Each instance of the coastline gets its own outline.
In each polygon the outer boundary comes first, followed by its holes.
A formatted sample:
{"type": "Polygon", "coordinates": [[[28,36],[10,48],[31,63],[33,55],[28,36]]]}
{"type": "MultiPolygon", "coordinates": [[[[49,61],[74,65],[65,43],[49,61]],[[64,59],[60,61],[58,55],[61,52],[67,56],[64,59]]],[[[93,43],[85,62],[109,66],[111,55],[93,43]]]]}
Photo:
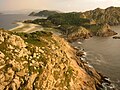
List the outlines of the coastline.
{"type": "MultiPolygon", "coordinates": [[[[19,26],[13,28],[15,28],[9,29],[9,31],[13,31],[13,32],[24,32],[24,33],[31,33],[31,32],[40,31],[44,30],[44,28],[41,26],[36,24],[31,24],[31,23],[23,23],[23,22],[17,22],[16,24],[19,26]]],[[[107,87],[109,87],[109,88],[114,88],[114,86],[111,85],[111,81],[109,80],[109,78],[100,73],[99,73],[101,76],[103,81],[102,86],[105,88],[107,87]]],[[[86,52],[83,50],[78,56],[80,55],[81,57],[78,58],[81,58],[81,62],[85,63],[83,65],[85,64],[85,66],[89,67],[89,68],[95,68],[92,66],[85,60],[85,57],[86,55],[85,54],[86,52]],[[80,54],[82,54],[80,55],[80,54]],[[81,55],[82,55],[82,56],[81,55]]],[[[79,52],[79,49],[76,51],[79,52]]],[[[79,60],[78,60],[78,63],[79,63],[79,60]]],[[[75,49],[75,47],[73,47],[75,49]]],[[[80,43],[80,42],[79,42],[80,43]]],[[[86,69],[86,68],[85,68],[86,69]]],[[[95,69],[96,70],[96,69],[95,69]]]]}
{"type": "Polygon", "coordinates": [[[29,33],[37,31],[42,31],[43,29],[40,25],[27,23],[20,22],[16,22],[16,23],[18,26],[11,29],[9,29],[9,31],[18,32],[22,32],[29,33]]]}
{"type": "Polygon", "coordinates": [[[21,28],[25,25],[21,22],[16,22],[15,24],[19,25],[11,29],[9,29],[9,31],[13,31],[18,28],[21,28]]]}

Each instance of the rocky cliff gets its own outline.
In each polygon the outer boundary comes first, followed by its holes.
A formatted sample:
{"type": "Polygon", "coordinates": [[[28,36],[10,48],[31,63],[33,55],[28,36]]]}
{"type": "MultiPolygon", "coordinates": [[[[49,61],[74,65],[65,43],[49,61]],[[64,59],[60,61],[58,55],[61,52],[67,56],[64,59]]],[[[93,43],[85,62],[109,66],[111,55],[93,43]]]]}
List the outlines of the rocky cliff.
{"type": "Polygon", "coordinates": [[[111,30],[110,26],[108,24],[104,24],[106,25],[101,26],[100,30],[98,30],[98,33],[97,31],[96,36],[100,36],[105,37],[116,35],[117,33],[111,30]]]}
{"type": "Polygon", "coordinates": [[[67,36],[68,41],[72,42],[73,41],[80,39],[88,39],[93,36],[95,36],[105,37],[112,36],[118,34],[110,29],[112,28],[107,24],[103,24],[105,25],[92,25],[88,28],[87,28],[80,26],[78,29],[74,30],[72,31],[74,32],[69,33],[67,36]]]}
{"type": "Polygon", "coordinates": [[[41,90],[98,90],[102,87],[101,82],[102,84],[102,78],[100,74],[96,72],[96,70],[88,65],[88,64],[79,59],[76,55],[76,50],[75,50],[63,39],[51,33],[47,32],[35,32],[30,34],[20,33],[14,33],[2,30],[0,30],[0,90],[36,90],[34,89],[41,90]]]}
{"type": "Polygon", "coordinates": [[[108,23],[110,25],[116,25],[120,24],[120,7],[108,7],[110,8],[102,9],[98,8],[94,10],[87,11],[81,14],[80,12],[80,16],[83,16],[84,14],[84,18],[87,18],[95,20],[98,24],[103,24],[108,23]]]}
{"type": "Polygon", "coordinates": [[[79,26],[79,28],[68,35],[68,41],[71,41],[69,42],[79,39],[87,39],[91,37],[92,37],[92,32],[91,34],[90,30],[88,30],[85,28],[81,26],[80,28],[79,26]]]}

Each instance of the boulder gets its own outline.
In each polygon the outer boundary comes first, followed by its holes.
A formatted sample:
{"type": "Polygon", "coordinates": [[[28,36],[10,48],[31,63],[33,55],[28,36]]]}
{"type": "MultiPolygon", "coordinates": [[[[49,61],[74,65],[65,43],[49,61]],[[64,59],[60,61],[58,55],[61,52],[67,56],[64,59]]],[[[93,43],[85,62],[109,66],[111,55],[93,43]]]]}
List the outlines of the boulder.
{"type": "Polygon", "coordinates": [[[80,39],[87,39],[91,37],[92,37],[92,32],[91,34],[90,30],[88,30],[85,28],[81,26],[80,26],[78,30],[76,30],[68,35],[68,41],[70,41],[80,39]]]}
{"type": "Polygon", "coordinates": [[[113,39],[120,39],[120,36],[114,36],[113,39]]]}
{"type": "Polygon", "coordinates": [[[22,48],[26,47],[26,45],[24,41],[25,40],[22,40],[19,36],[13,35],[11,35],[9,39],[8,38],[7,42],[14,46],[16,46],[20,48],[22,48]]]}

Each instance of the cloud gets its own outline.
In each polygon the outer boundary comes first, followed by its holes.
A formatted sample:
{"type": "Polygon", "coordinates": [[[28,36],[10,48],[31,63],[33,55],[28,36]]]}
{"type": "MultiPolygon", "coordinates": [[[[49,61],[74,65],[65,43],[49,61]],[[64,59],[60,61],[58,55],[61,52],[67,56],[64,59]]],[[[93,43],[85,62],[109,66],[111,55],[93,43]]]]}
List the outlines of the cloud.
{"type": "Polygon", "coordinates": [[[0,9],[3,10],[12,10],[27,9],[41,9],[39,10],[44,9],[55,10],[70,11],[80,11],[92,9],[99,7],[104,8],[111,6],[120,6],[120,0],[0,0],[0,9]]]}

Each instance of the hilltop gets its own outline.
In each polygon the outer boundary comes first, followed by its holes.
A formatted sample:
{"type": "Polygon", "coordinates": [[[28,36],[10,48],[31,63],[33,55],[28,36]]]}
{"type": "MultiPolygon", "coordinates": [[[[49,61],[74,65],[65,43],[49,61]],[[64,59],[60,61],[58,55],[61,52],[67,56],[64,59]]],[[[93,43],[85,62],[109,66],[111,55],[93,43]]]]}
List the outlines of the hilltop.
{"type": "Polygon", "coordinates": [[[0,86],[1,90],[11,89],[18,90],[18,89],[23,90],[21,89],[28,90],[39,89],[46,90],[50,89],[51,90],[57,90],[55,89],[62,90],[97,90],[101,88],[103,88],[102,84],[105,80],[103,76],[100,74],[92,67],[84,61],[78,58],[82,57],[76,50],[67,43],[64,39],[49,32],[41,31],[39,31],[27,34],[28,33],[18,33],[2,30],[0,30],[0,74],[1,72],[0,77],[1,78],[0,82],[0,86]]]}
{"type": "Polygon", "coordinates": [[[43,17],[47,17],[51,15],[57,14],[59,12],[55,11],[44,10],[37,13],[35,12],[30,13],[29,16],[38,16],[43,17]]]}

